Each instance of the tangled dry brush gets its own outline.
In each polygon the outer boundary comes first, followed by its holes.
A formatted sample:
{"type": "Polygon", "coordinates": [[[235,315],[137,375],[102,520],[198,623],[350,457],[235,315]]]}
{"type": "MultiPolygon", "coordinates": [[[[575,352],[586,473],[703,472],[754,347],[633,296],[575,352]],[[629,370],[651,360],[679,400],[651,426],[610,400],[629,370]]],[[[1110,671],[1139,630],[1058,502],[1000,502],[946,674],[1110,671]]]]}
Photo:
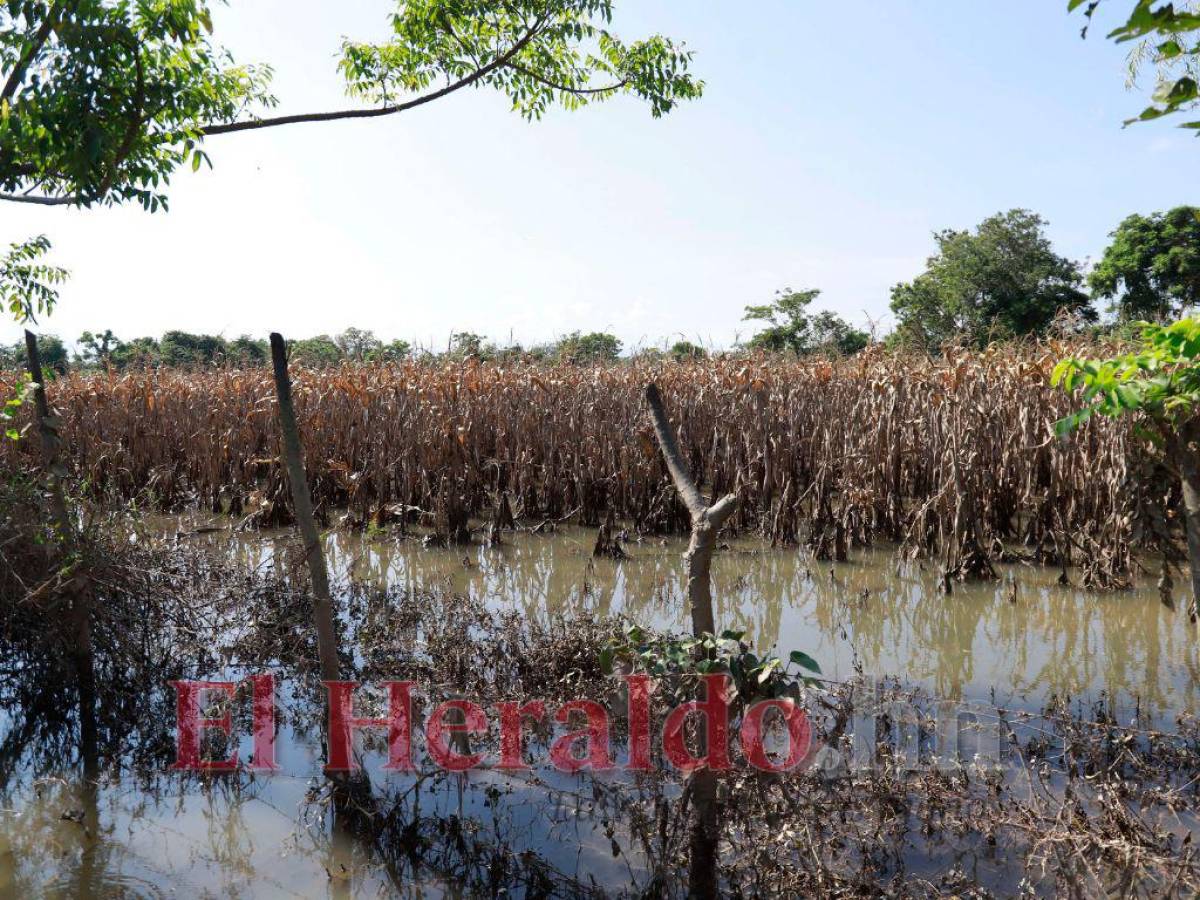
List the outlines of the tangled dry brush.
{"type": "MultiPolygon", "coordinates": [[[[873,349],[847,360],[713,359],[687,363],[627,363],[600,367],[415,362],[292,372],[314,498],[327,521],[346,511],[355,524],[426,523],[449,539],[465,536],[467,519],[492,514],[506,494],[519,521],[529,525],[569,519],[596,526],[611,512],[644,533],[683,532],[688,524],[654,444],[643,401],[643,385],[655,379],[662,389],[694,472],[713,494],[737,488],[741,502],[734,529],[759,532],[780,545],[807,544],[819,558],[844,558],[852,548],[877,540],[895,541],[908,554],[936,559],[947,580],[990,576],[994,562],[1019,557],[1056,565],[1079,565],[1088,587],[1120,588],[1136,574],[1139,549],[1175,554],[1179,501],[1171,480],[1127,424],[1095,419],[1071,439],[1055,438],[1053,423],[1071,409],[1071,400],[1047,384],[1054,362],[1086,347],[1053,341],[928,358],[873,349]]],[[[76,475],[91,493],[172,509],[190,506],[227,510],[264,525],[289,520],[270,372],[263,370],[163,370],[121,374],[71,374],[50,387],[76,475]]],[[[37,449],[24,440],[4,447],[9,463],[37,449]]]]}

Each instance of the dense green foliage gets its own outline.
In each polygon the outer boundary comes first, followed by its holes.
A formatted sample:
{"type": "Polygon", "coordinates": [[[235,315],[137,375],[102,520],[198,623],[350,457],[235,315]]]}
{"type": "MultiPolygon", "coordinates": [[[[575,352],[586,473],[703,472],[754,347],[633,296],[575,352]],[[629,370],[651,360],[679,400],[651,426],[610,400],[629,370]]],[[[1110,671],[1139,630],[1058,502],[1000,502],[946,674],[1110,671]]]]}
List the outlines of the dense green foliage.
{"type": "MultiPolygon", "coordinates": [[[[1159,76],[1152,104],[1137,117],[1126,122],[1147,121],[1195,109],[1200,101],[1197,61],[1200,57],[1200,39],[1196,36],[1200,28],[1200,14],[1192,3],[1163,3],[1152,0],[1134,0],[1132,9],[1124,22],[1107,34],[1109,38],[1119,43],[1141,42],[1150,52],[1159,76]]],[[[1068,10],[1073,11],[1083,8],[1089,22],[1104,2],[1114,5],[1110,0],[1068,0],[1068,10]]],[[[1182,127],[1200,130],[1200,121],[1184,122],[1182,127]]]]}
{"type": "Polygon", "coordinates": [[[934,348],[949,340],[961,340],[980,347],[992,340],[1043,333],[1063,310],[1093,322],[1097,316],[1082,288],[1083,278],[1080,265],[1056,254],[1044,232],[1045,220],[1028,210],[1017,209],[987,218],[974,232],[946,230],[934,235],[939,251],[927,261],[926,271],[911,282],[898,285],[892,289],[891,307],[898,320],[898,339],[914,345],[934,348]]]}
{"type": "Polygon", "coordinates": [[[1057,365],[1051,382],[1069,392],[1080,388],[1084,408],[1057,423],[1058,432],[1066,433],[1076,429],[1095,414],[1117,417],[1130,413],[1140,413],[1158,428],[1174,429],[1180,422],[1193,418],[1200,407],[1200,320],[1186,318],[1169,325],[1141,323],[1139,343],[1133,351],[1105,360],[1068,358],[1057,365]]]}
{"type": "MultiPolygon", "coordinates": [[[[63,341],[54,335],[41,335],[38,339],[41,362],[45,373],[65,374],[70,367],[69,352],[63,341]]],[[[24,370],[26,366],[26,350],[24,342],[18,342],[9,346],[0,346],[0,369],[12,371],[24,370]]]]}
{"type": "Polygon", "coordinates": [[[387,105],[398,95],[419,93],[442,81],[454,85],[469,79],[472,85],[494,87],[508,96],[515,110],[528,119],[539,118],[553,103],[572,109],[627,92],[647,102],[656,118],[670,111],[680,101],[699,97],[703,86],[686,71],[692,55],[660,35],[627,44],[608,29],[614,12],[612,0],[515,0],[502,4],[480,0],[405,0],[392,18],[393,38],[382,44],[345,41],[340,66],[351,94],[374,104],[387,105]]]}
{"type": "Polygon", "coordinates": [[[339,65],[349,94],[373,106],[263,118],[262,111],[276,102],[269,92],[270,68],[239,65],[210,39],[211,17],[205,0],[11,0],[0,7],[0,72],[6,80],[0,92],[0,187],[8,200],[89,206],[134,200],[151,212],[165,206],[168,179],[183,163],[197,169],[209,159],[200,145],[212,135],[306,122],[391,115],[469,87],[490,87],[504,93],[523,117],[538,118],[553,104],[573,108],[628,93],[646,102],[656,117],[701,94],[703,84],[688,73],[691,54],[661,35],[626,43],[608,29],[614,12],[612,0],[517,0],[503,4],[470,0],[399,0],[391,17],[392,36],[382,45],[345,40],[339,65]]]}
{"type": "Polygon", "coordinates": [[[686,340],[681,340],[672,345],[669,352],[671,357],[677,361],[696,360],[705,358],[708,354],[703,347],[686,340]]]}
{"type": "Polygon", "coordinates": [[[1087,280],[1095,296],[1115,301],[1112,308],[1123,320],[1146,319],[1161,320],[1179,315],[1200,302],[1200,208],[1181,206],[1164,213],[1156,213],[1149,216],[1131,215],[1123,221],[1112,235],[1112,242],[1087,280]]]}
{"type": "Polygon", "coordinates": [[[0,188],[7,192],[87,205],[134,200],[152,212],[167,203],[164,191],[171,173],[185,162],[196,168],[206,159],[199,146],[205,124],[234,121],[252,104],[271,102],[265,89],[270,69],[234,65],[228,54],[210,42],[210,13],[204,0],[73,0],[69,2],[14,0],[0,9],[0,68],[6,79],[0,101],[0,188]]]}
{"type": "Polygon", "coordinates": [[[554,347],[552,355],[565,362],[578,364],[592,362],[614,362],[622,353],[622,342],[613,335],[601,332],[582,334],[576,331],[561,339],[554,347]]]}
{"type": "Polygon", "coordinates": [[[1052,375],[1052,383],[1069,392],[1079,391],[1082,408],[1057,422],[1056,429],[1061,436],[1074,431],[1097,414],[1108,417],[1136,416],[1137,433],[1161,450],[1161,460],[1178,476],[1181,487],[1192,591],[1189,614],[1193,624],[1200,619],[1200,458],[1195,451],[1200,440],[1200,319],[1186,318],[1172,324],[1141,323],[1141,336],[1131,351],[1105,360],[1069,358],[1059,363],[1052,375]]]}
{"type": "Polygon", "coordinates": [[[853,328],[832,312],[826,311],[811,315],[807,307],[822,293],[818,290],[794,291],[789,288],[776,292],[775,300],[768,304],[745,306],[744,321],[763,321],[768,324],[747,343],[750,348],[775,352],[790,352],[799,355],[820,351],[848,354],[856,352],[866,346],[870,339],[866,334],[853,328]]]}

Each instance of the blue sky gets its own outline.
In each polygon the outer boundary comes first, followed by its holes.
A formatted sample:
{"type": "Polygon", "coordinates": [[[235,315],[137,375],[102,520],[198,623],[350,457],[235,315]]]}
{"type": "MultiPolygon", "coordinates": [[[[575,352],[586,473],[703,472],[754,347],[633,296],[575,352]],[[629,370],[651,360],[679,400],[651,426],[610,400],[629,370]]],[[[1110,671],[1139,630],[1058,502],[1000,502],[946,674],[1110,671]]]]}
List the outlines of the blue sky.
{"type": "MultiPolygon", "coordinates": [[[[110,328],[125,338],[177,328],[235,335],[332,333],[351,325],[437,347],[459,329],[532,344],[576,329],[612,331],[632,347],[685,337],[720,346],[752,333],[741,311],[783,287],[822,289],[818,304],[860,324],[872,318],[888,328],[888,288],[919,273],[939,228],[972,226],[991,213],[1020,206],[1043,214],[1059,252],[1076,259],[1097,258],[1121,217],[1200,201],[1194,178],[1200,142],[1165,122],[1121,129],[1121,120],[1141,110],[1142,98],[1124,90],[1124,52],[1099,36],[1080,41],[1081,17],[1066,15],[1066,0],[870,0],[854,5],[806,0],[758,0],[751,4],[691,0],[618,0],[615,30],[630,38],[658,30],[689,42],[707,95],[658,121],[632,98],[526,123],[495,93],[476,90],[383,120],[299,126],[209,139],[215,170],[176,176],[170,213],[0,206],[0,241],[46,232],[73,276],[45,330],[73,340],[84,329],[110,328]]],[[[273,63],[281,113],[347,106],[334,65],[339,38],[384,36],[387,0],[233,0],[216,15],[216,35],[241,60],[273,63]]],[[[5,325],[0,338],[15,341],[18,329],[5,325]]]]}

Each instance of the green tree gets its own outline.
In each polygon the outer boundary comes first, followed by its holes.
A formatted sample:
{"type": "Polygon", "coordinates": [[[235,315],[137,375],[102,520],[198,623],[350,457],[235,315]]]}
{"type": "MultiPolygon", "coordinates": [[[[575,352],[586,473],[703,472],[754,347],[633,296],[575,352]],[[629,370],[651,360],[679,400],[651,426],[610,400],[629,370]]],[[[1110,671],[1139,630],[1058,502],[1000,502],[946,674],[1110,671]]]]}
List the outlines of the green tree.
{"type": "Polygon", "coordinates": [[[490,343],[481,335],[469,332],[458,332],[451,335],[447,355],[453,358],[463,359],[467,358],[486,359],[490,358],[494,349],[490,343]]]}
{"type": "Polygon", "coordinates": [[[898,333],[904,341],[933,349],[948,340],[962,339],[979,347],[994,339],[1044,333],[1063,309],[1092,322],[1097,317],[1088,297],[1080,289],[1084,279],[1079,265],[1055,253],[1044,232],[1045,220],[1028,210],[1016,209],[984,219],[974,232],[946,230],[934,235],[939,251],[927,261],[926,271],[909,283],[898,284],[891,292],[891,308],[898,319],[898,333]]]}
{"type": "Polygon", "coordinates": [[[672,358],[677,361],[697,360],[706,358],[707,354],[704,348],[686,340],[681,340],[672,345],[669,352],[672,358]]]}
{"type": "Polygon", "coordinates": [[[559,360],[573,364],[579,364],[601,362],[612,362],[618,359],[623,349],[621,341],[612,334],[600,332],[584,334],[576,331],[559,340],[556,345],[555,352],[559,360]]]}
{"type": "Polygon", "coordinates": [[[1196,452],[1200,442],[1200,319],[1185,318],[1171,325],[1141,323],[1139,344],[1129,353],[1105,360],[1069,359],[1062,361],[1053,372],[1052,383],[1069,392],[1079,391],[1083,409],[1057,423],[1059,435],[1069,434],[1097,414],[1111,417],[1136,416],[1142,434],[1163,450],[1165,461],[1181,480],[1192,587],[1191,619],[1194,623],[1200,610],[1200,455],[1196,452]]]}
{"type": "MultiPolygon", "coordinates": [[[[1132,58],[1134,74],[1146,57],[1156,66],[1158,81],[1152,104],[1138,116],[1126,121],[1126,125],[1140,121],[1147,121],[1195,109],[1200,101],[1200,39],[1196,36],[1200,28],[1200,13],[1195,2],[1163,3],[1152,0],[1134,0],[1132,8],[1124,22],[1106,36],[1120,44],[1133,43],[1137,46],[1132,58]]],[[[1068,0],[1068,11],[1083,9],[1089,26],[1095,13],[1106,0],[1068,0]]],[[[1200,130],[1200,121],[1187,121],[1181,127],[1200,130]]],[[[1082,34],[1087,35],[1089,29],[1086,25],[1082,34]]],[[[1123,6],[1129,1],[1119,0],[1123,6]]]]}
{"type": "Polygon", "coordinates": [[[327,335],[318,336],[289,342],[289,358],[296,364],[316,368],[321,368],[336,365],[344,358],[341,349],[334,340],[327,335]]]}
{"type": "Polygon", "coordinates": [[[351,327],[334,337],[334,341],[338,346],[345,358],[357,362],[365,361],[382,348],[383,344],[371,331],[351,327]]]}
{"type": "Polygon", "coordinates": [[[161,364],[162,358],[159,343],[154,337],[140,337],[127,342],[121,342],[112,351],[111,360],[114,367],[119,370],[132,369],[146,369],[155,367],[161,364]]]}
{"type": "MultiPolygon", "coordinates": [[[[38,349],[43,369],[64,376],[70,368],[68,351],[64,343],[59,337],[49,334],[38,335],[38,349]]],[[[21,355],[24,356],[24,344],[18,344],[21,355]]]]}
{"type": "Polygon", "coordinates": [[[1182,205],[1167,212],[1148,216],[1132,215],[1126,218],[1111,235],[1112,241],[1087,279],[1095,296],[1115,301],[1112,306],[1122,320],[1150,319],[1159,321],[1179,315],[1200,303],[1200,208],[1182,205]]]}
{"type": "Polygon", "coordinates": [[[228,54],[211,44],[209,9],[202,0],[26,0],[7,4],[0,14],[0,64],[5,80],[0,92],[0,187],[15,201],[87,205],[135,200],[151,212],[166,204],[165,188],[172,172],[186,162],[197,168],[207,159],[199,146],[205,125],[237,121],[251,105],[269,105],[269,69],[234,65],[228,54]]]}
{"type": "MultiPolygon", "coordinates": [[[[24,368],[25,348],[23,344],[0,344],[0,371],[6,372],[19,371],[24,368]]],[[[0,406],[5,401],[0,400],[0,406]]],[[[1,419],[4,413],[0,412],[1,419]]]]}
{"type": "Polygon", "coordinates": [[[870,343],[870,337],[866,332],[852,327],[837,315],[829,311],[822,311],[814,316],[811,321],[812,344],[815,348],[834,352],[840,355],[851,355],[865,348],[870,343]]]}
{"type": "Polygon", "coordinates": [[[81,350],[80,359],[84,364],[95,365],[102,367],[109,365],[115,352],[121,347],[121,343],[111,330],[107,329],[99,335],[89,331],[82,332],[78,340],[81,350]]]}
{"type": "Polygon", "coordinates": [[[775,300],[770,304],[745,306],[744,321],[759,321],[767,323],[764,329],[752,337],[748,344],[751,348],[776,352],[791,352],[799,356],[821,349],[843,353],[854,353],[868,343],[865,333],[855,330],[833,312],[825,311],[810,316],[809,307],[820,295],[820,290],[795,291],[787,288],[776,292],[775,300]]]}
{"type": "Polygon", "coordinates": [[[517,112],[529,119],[540,118],[552,104],[572,109],[627,93],[646,102],[655,117],[668,112],[680,102],[700,96],[703,84],[689,74],[690,53],[661,34],[628,43],[609,29],[615,8],[610,0],[514,0],[501,4],[479,0],[398,0],[391,18],[391,36],[380,44],[345,40],[338,65],[350,95],[364,103],[349,109],[279,115],[262,114],[276,103],[269,91],[269,67],[239,65],[210,39],[211,19],[205,0],[20,0],[0,7],[0,186],[4,199],[47,204],[96,205],[134,200],[152,212],[167,204],[165,191],[172,173],[185,163],[196,169],[209,160],[202,145],[213,136],[296,124],[391,116],[470,88],[491,88],[505,94],[517,112]]]}
{"type": "Polygon", "coordinates": [[[227,343],[226,355],[228,360],[238,366],[246,368],[256,368],[265,365],[269,357],[269,347],[266,341],[253,338],[248,335],[242,335],[227,343]]]}
{"type": "Polygon", "coordinates": [[[223,337],[172,330],[165,333],[159,343],[160,358],[163,365],[174,367],[190,367],[211,365],[225,358],[227,351],[227,345],[223,337]]]}
{"type": "Polygon", "coordinates": [[[381,362],[400,362],[411,357],[413,349],[408,341],[397,339],[380,346],[371,353],[370,360],[381,362]]]}

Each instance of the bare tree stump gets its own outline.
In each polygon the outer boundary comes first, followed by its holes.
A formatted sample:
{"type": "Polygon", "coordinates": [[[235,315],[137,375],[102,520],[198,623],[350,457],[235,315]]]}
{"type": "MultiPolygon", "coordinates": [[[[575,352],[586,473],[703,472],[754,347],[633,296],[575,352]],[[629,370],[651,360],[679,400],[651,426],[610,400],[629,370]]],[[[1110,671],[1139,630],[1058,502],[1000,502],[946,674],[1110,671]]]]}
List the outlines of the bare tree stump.
{"type": "Polygon", "coordinates": [[[593,551],[593,558],[605,557],[617,560],[626,560],[628,556],[621,544],[616,525],[614,513],[610,507],[605,520],[599,529],[593,551]]]}

